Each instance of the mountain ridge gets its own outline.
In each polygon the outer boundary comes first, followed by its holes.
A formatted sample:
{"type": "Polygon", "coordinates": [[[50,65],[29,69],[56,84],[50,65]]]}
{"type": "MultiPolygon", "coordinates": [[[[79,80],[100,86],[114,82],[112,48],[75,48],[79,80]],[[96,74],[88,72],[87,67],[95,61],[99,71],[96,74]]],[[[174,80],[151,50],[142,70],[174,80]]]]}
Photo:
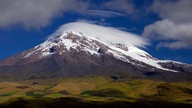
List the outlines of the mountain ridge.
{"type": "Polygon", "coordinates": [[[116,34],[106,33],[106,31],[113,31],[114,29],[110,28],[102,27],[92,24],[83,23],[76,22],[78,23],[73,23],[67,24],[63,26],[50,37],[46,41],[39,45],[31,49],[22,52],[9,58],[0,61],[0,73],[1,77],[9,77],[14,76],[17,74],[21,75],[22,78],[26,79],[30,79],[41,78],[41,72],[45,78],[54,77],[65,77],[78,76],[103,74],[106,75],[121,75],[126,75],[136,77],[146,78],[150,77],[151,78],[163,79],[169,80],[169,75],[171,79],[177,80],[176,76],[184,73],[184,78],[188,76],[190,78],[185,79],[191,79],[188,75],[192,73],[192,65],[172,61],[160,60],[156,59],[146,52],[136,47],[144,45],[140,38],[135,36],[131,34],[127,34],[127,39],[123,34],[125,33],[120,31],[114,31],[121,34],[120,35],[116,34]],[[88,28],[94,29],[86,33],[80,31],[88,30],[88,28]],[[129,38],[134,41],[131,45],[129,38]],[[51,75],[45,75],[49,73],[51,75]]]}

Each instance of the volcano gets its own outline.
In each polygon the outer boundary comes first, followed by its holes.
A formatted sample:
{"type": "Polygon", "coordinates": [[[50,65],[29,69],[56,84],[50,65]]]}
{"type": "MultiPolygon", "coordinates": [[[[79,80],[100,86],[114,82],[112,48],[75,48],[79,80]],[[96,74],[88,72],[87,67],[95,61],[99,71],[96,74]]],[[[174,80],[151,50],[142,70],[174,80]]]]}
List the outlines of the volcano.
{"type": "Polygon", "coordinates": [[[128,77],[135,78],[145,78],[161,80],[172,81],[187,81],[192,80],[192,65],[182,63],[168,60],[160,60],[152,56],[146,52],[140,49],[145,45],[145,43],[142,38],[130,33],[127,33],[113,28],[100,26],[93,24],[82,22],[72,22],[64,25],[47,39],[45,42],[30,49],[17,54],[0,61],[0,79],[5,80],[9,79],[14,80],[20,80],[39,79],[59,77],[72,77],[100,75],[111,76],[111,77],[120,78],[128,77]]]}

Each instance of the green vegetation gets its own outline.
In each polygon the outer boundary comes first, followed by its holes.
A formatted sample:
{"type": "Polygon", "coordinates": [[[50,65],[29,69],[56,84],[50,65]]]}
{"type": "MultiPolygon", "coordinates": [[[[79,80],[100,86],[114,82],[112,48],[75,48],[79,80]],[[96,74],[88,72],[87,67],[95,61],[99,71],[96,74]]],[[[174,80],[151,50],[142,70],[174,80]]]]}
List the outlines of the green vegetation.
{"type": "Polygon", "coordinates": [[[85,91],[81,93],[79,94],[81,95],[88,95],[92,92],[94,91],[90,90],[87,90],[89,91],[85,91]]]}
{"type": "Polygon", "coordinates": [[[3,94],[0,95],[0,96],[4,97],[5,96],[11,96],[19,92],[17,91],[12,91],[14,92],[10,92],[3,94]]]}
{"type": "Polygon", "coordinates": [[[92,104],[92,102],[107,103],[119,101],[117,102],[123,102],[132,104],[133,103],[143,102],[148,103],[152,102],[156,103],[161,102],[167,104],[192,104],[192,82],[179,82],[175,83],[158,81],[143,79],[129,80],[123,79],[119,80],[115,80],[109,77],[79,77],[77,78],[71,78],[65,79],[59,78],[43,80],[32,80],[17,82],[0,82],[0,103],[6,103],[11,99],[17,101],[17,98],[21,98],[27,101],[33,101],[37,100],[48,101],[48,100],[65,98],[69,97],[76,100],[81,100],[80,103],[84,102],[88,104],[92,104]]]}
{"type": "Polygon", "coordinates": [[[46,97],[57,98],[59,98],[63,96],[63,94],[59,93],[54,93],[46,95],[46,97]]]}
{"type": "Polygon", "coordinates": [[[26,92],[26,95],[31,97],[34,98],[40,98],[44,96],[43,94],[36,94],[32,92],[26,92]]]}
{"type": "Polygon", "coordinates": [[[126,97],[126,95],[122,92],[118,90],[112,89],[101,89],[103,90],[99,90],[89,91],[83,92],[80,94],[88,94],[93,96],[102,97],[126,97]]]}

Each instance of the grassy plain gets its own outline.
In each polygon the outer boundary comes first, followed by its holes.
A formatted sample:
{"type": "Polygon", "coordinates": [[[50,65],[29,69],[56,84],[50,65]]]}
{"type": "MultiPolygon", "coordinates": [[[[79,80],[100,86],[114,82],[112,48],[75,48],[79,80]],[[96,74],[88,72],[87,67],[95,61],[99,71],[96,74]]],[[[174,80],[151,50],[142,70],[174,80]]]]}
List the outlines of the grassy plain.
{"type": "Polygon", "coordinates": [[[115,101],[122,102],[129,102],[150,101],[161,101],[177,103],[181,103],[192,104],[192,82],[174,82],[174,83],[159,81],[143,79],[127,80],[129,79],[115,79],[113,78],[100,76],[96,77],[92,77],[88,77],[66,78],[57,78],[41,80],[33,80],[14,82],[0,82],[0,103],[12,102],[16,100],[21,98],[25,100],[51,99],[68,98],[77,98],[87,102],[111,102],[115,101]]]}

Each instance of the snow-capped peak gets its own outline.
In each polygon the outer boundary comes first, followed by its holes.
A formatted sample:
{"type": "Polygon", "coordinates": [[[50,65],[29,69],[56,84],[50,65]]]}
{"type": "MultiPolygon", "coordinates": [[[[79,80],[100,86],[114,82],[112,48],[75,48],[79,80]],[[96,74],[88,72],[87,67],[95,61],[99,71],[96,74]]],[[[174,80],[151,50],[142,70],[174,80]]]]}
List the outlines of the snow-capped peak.
{"type": "Polygon", "coordinates": [[[104,49],[104,53],[124,62],[130,63],[134,65],[137,65],[144,66],[142,63],[149,65],[149,66],[163,70],[169,71],[176,72],[176,71],[164,68],[159,64],[159,60],[158,60],[150,55],[144,51],[136,47],[144,47],[147,43],[145,42],[147,41],[142,38],[133,34],[129,33],[109,27],[98,26],[98,25],[88,23],[80,22],[74,22],[76,23],[72,23],[66,24],[62,26],[52,35],[43,43],[35,47],[35,50],[34,50],[29,53],[25,54],[24,58],[27,58],[31,56],[37,55],[41,58],[50,56],[56,53],[60,54],[61,55],[66,52],[70,52],[72,49],[78,52],[82,51],[94,55],[100,56],[100,49],[104,49]],[[142,64],[138,64],[135,62],[139,62],[142,64]]]}

